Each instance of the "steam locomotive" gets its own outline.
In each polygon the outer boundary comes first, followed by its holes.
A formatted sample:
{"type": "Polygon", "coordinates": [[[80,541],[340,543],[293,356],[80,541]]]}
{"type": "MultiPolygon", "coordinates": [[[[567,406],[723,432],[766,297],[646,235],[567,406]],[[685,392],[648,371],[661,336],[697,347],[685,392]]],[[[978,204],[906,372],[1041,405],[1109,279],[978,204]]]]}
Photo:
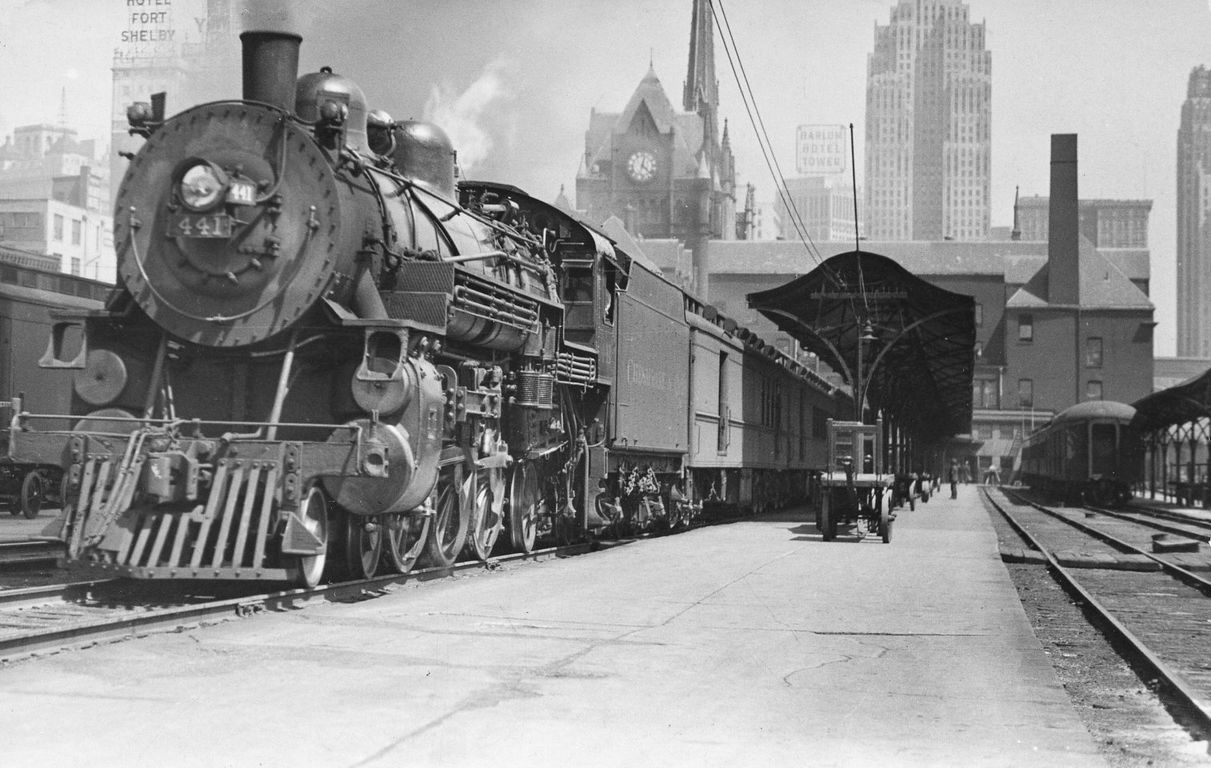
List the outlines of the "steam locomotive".
{"type": "Polygon", "coordinates": [[[245,32],[243,99],[196,105],[166,120],[162,98],[127,111],[131,130],[147,140],[133,157],[115,201],[119,283],[102,309],[57,315],[45,364],[74,371],[71,415],[20,412],[14,419],[9,452],[15,457],[51,459],[65,470],[63,514],[55,524],[71,566],[144,579],[274,580],[313,586],[324,578],[369,576],[382,567],[406,573],[421,558],[446,566],[465,553],[484,560],[504,537],[519,552],[600,532],[681,526],[715,504],[761,508],[805,493],[812,468],[823,464],[823,423],[844,406],[839,392],[718,312],[687,295],[581,221],[508,185],[457,180],[454,147],[438,127],[369,110],[359,86],[328,68],[297,77],[300,37],[279,32],[245,32]],[[74,354],[65,340],[82,331],[85,344],[74,354]]]}

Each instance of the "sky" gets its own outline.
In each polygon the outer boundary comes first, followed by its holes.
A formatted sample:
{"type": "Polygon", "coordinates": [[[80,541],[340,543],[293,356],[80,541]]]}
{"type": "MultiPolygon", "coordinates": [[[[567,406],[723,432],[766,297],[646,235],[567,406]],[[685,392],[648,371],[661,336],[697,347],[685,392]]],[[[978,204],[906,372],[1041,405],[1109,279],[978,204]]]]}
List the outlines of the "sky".
{"type": "MultiPolygon", "coordinates": [[[[677,107],[687,65],[692,0],[248,0],[247,17],[302,33],[301,71],[327,65],[359,82],[371,104],[401,118],[434,119],[450,132],[467,176],[509,182],[549,201],[564,187],[571,199],[591,111],[620,112],[651,64],[677,107]]],[[[1079,134],[1080,197],[1153,199],[1149,239],[1152,255],[1152,298],[1157,308],[1156,354],[1166,356],[1175,351],[1175,137],[1191,68],[1211,62],[1211,0],[968,0],[971,20],[985,23],[992,60],[992,224],[1010,225],[1015,186],[1025,195],[1048,194],[1050,133],[1079,134]]],[[[893,0],[715,0],[726,16],[773,151],[785,174],[793,172],[795,128],[802,123],[854,124],[858,169],[862,168],[866,63],[877,24],[887,24],[893,0]]],[[[64,93],[67,119],[84,137],[108,142],[111,107],[111,62],[132,12],[170,11],[184,34],[205,0],[0,0],[0,137],[22,124],[58,121],[64,93]]],[[[774,186],[718,36],[715,55],[722,117],[727,118],[740,182],[755,184],[758,203],[773,201],[774,186]]],[[[169,96],[169,112],[186,107],[169,96]]],[[[239,82],[231,81],[230,94],[238,96],[239,82]]]]}

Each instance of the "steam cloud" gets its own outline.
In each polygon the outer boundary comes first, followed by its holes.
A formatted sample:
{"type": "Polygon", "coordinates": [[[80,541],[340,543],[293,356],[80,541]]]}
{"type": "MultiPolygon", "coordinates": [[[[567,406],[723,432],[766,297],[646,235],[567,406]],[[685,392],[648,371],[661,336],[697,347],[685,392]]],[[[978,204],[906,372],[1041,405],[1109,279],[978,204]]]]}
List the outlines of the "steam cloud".
{"type": "Polygon", "coordinates": [[[491,116],[489,110],[496,105],[511,101],[515,96],[505,83],[506,62],[501,58],[486,65],[478,78],[463,93],[457,93],[454,88],[441,84],[433,86],[424,107],[424,119],[438,125],[449,135],[457,152],[460,167],[465,174],[488,157],[494,145],[494,138],[487,122],[498,122],[499,116],[491,116]]]}

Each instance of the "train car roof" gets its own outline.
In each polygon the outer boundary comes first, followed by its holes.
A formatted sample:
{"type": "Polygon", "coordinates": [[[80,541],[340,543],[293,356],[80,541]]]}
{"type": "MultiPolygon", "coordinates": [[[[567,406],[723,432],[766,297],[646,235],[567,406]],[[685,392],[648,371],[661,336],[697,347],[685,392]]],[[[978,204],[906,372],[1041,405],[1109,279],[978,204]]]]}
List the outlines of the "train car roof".
{"type": "Polygon", "coordinates": [[[1097,418],[1130,421],[1136,416],[1136,409],[1132,406],[1121,402],[1098,400],[1079,403],[1066,409],[1057,414],[1048,424],[1056,425],[1066,422],[1097,418]]]}
{"type": "Polygon", "coordinates": [[[6,283],[0,283],[0,299],[14,300],[54,308],[66,308],[97,309],[103,307],[103,302],[88,298],[36,288],[6,283]]]}

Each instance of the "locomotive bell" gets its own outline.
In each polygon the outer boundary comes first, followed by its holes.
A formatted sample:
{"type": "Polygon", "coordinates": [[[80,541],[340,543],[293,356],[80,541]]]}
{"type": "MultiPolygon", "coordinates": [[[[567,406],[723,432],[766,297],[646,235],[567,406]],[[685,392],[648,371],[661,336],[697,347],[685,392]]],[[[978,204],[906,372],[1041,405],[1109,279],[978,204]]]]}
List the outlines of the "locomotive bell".
{"type": "Polygon", "coordinates": [[[452,143],[444,131],[434,123],[408,120],[396,125],[396,146],[393,153],[396,166],[403,176],[452,200],[455,196],[455,155],[452,143]]]}
{"type": "Polygon", "coordinates": [[[295,111],[298,117],[310,123],[319,123],[336,108],[345,107],[342,121],[346,144],[356,150],[368,150],[366,99],[362,90],[353,80],[335,73],[328,67],[324,67],[318,72],[305,74],[298,79],[295,91],[295,111]]]}

